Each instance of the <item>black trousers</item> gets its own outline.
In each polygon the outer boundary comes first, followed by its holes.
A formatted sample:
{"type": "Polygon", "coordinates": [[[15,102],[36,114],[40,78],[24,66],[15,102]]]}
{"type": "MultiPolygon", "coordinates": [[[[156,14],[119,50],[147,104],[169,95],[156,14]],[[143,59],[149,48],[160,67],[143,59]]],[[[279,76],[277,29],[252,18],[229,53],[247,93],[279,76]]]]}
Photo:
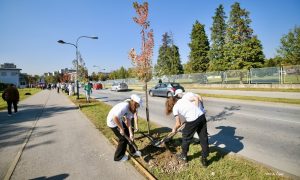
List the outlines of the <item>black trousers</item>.
{"type": "Polygon", "coordinates": [[[8,114],[12,114],[12,110],[11,112],[12,108],[12,104],[14,107],[14,112],[17,112],[18,106],[17,108],[18,101],[7,101],[7,106],[8,114]]]}
{"type": "MultiPolygon", "coordinates": [[[[131,154],[134,154],[136,152],[133,146],[129,143],[125,137],[120,134],[120,132],[116,126],[115,128],[111,128],[114,133],[117,137],[118,139],[118,143],[117,148],[114,155],[114,161],[118,161],[122,159],[122,158],[125,154],[127,147],[127,143],[129,146],[129,150],[131,154]]],[[[129,138],[129,131],[125,123],[122,123],[124,128],[124,132],[129,138]]]]}
{"type": "Polygon", "coordinates": [[[207,130],[207,126],[205,114],[203,114],[203,115],[199,117],[194,121],[190,122],[186,122],[185,128],[182,131],[182,154],[186,156],[189,150],[189,146],[192,141],[194,134],[197,132],[198,135],[200,140],[200,144],[202,149],[202,158],[204,158],[208,157],[209,152],[208,139],[207,130]]]}

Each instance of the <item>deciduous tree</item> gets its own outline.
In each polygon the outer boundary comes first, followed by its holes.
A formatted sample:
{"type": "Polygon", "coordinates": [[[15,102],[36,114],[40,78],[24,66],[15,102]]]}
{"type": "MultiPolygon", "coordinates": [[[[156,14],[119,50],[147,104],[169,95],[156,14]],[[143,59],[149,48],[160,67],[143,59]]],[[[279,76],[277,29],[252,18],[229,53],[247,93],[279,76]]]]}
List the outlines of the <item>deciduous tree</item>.
{"type": "Polygon", "coordinates": [[[141,36],[142,40],[141,47],[141,54],[137,54],[134,48],[130,49],[129,56],[132,61],[132,62],[135,67],[135,71],[139,79],[144,82],[145,86],[146,104],[146,117],[148,125],[148,134],[150,133],[149,118],[148,98],[147,87],[147,83],[152,77],[152,65],[151,60],[153,53],[154,42],[153,35],[153,30],[151,29],[149,30],[150,23],[148,20],[148,3],[146,2],[142,3],[144,4],[139,4],[135,2],[134,1],[133,6],[136,11],[137,15],[138,16],[133,18],[134,22],[141,26],[141,36]]]}
{"type": "Polygon", "coordinates": [[[294,29],[290,30],[288,34],[284,35],[283,36],[281,39],[281,44],[278,50],[277,51],[278,55],[283,59],[282,63],[292,65],[300,65],[300,27],[295,26],[294,29]]]}

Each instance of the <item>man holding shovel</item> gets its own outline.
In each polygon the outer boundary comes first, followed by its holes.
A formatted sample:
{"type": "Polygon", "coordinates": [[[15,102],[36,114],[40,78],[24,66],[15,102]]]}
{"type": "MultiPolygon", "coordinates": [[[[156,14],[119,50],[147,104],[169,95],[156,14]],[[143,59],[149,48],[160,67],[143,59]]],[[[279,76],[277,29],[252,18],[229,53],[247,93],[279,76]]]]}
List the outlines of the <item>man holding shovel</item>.
{"type": "Polygon", "coordinates": [[[114,159],[116,161],[126,161],[129,159],[128,158],[125,154],[127,146],[128,143],[129,147],[129,150],[132,155],[137,156],[141,156],[141,152],[136,149],[133,144],[133,142],[134,138],[132,129],[131,120],[132,119],[137,116],[137,110],[142,104],[142,100],[138,95],[134,94],[132,94],[129,100],[127,100],[116,105],[111,109],[107,117],[107,126],[110,127],[114,134],[117,136],[118,140],[118,144],[117,148],[115,152],[114,159]]]}

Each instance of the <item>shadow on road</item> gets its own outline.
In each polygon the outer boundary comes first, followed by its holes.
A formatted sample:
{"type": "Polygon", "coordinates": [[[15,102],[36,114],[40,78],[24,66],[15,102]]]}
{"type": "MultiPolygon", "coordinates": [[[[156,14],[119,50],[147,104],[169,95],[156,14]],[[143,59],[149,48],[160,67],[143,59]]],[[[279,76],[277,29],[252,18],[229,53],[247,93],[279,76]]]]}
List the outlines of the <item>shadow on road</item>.
{"type": "MultiPolygon", "coordinates": [[[[236,136],[235,133],[236,128],[235,127],[227,126],[220,126],[216,128],[221,130],[216,134],[211,136],[209,136],[210,154],[211,154],[209,159],[208,157],[209,164],[213,163],[214,161],[218,161],[231,152],[236,153],[242,150],[244,147],[243,143],[240,141],[244,138],[240,136],[236,136]]],[[[166,143],[166,144],[168,148],[171,152],[175,153],[179,150],[177,149],[180,148],[182,140],[180,136],[180,138],[173,139],[170,141],[166,143]]],[[[200,150],[193,154],[188,156],[188,160],[190,160],[201,157],[201,146],[198,144],[200,143],[199,139],[194,138],[192,145],[193,144],[198,146],[200,150]]],[[[162,153],[162,149],[159,149],[155,148],[151,150],[153,154],[155,151],[159,151],[155,153],[162,153]]]]}
{"type": "Polygon", "coordinates": [[[224,110],[216,115],[212,116],[208,116],[207,121],[207,122],[212,121],[217,121],[226,120],[227,117],[232,115],[235,113],[232,111],[236,111],[240,110],[240,106],[233,106],[229,107],[224,107],[224,110]]]}
{"type": "Polygon", "coordinates": [[[229,153],[234,152],[232,153],[237,153],[243,149],[244,147],[243,143],[240,141],[244,138],[240,136],[236,136],[235,133],[236,128],[235,127],[227,126],[220,126],[215,128],[220,130],[217,134],[210,136],[209,137],[209,144],[213,146],[210,147],[211,153],[217,152],[216,153],[216,155],[212,157],[209,161],[211,163],[215,161],[219,161],[222,158],[229,153]]]}
{"type": "Polygon", "coordinates": [[[65,179],[70,175],[65,173],[63,174],[61,174],[49,177],[44,177],[46,176],[39,177],[32,179],[29,180],[64,180],[65,179]]]}

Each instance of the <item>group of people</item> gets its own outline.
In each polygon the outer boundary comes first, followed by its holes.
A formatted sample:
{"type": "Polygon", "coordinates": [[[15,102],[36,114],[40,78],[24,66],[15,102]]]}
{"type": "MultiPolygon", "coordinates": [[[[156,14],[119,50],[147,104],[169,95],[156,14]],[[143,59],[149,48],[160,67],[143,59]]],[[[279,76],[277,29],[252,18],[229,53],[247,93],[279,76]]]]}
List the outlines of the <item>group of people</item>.
{"type": "Polygon", "coordinates": [[[68,93],[69,96],[74,95],[75,91],[75,84],[73,83],[56,83],[58,84],[54,84],[54,88],[58,89],[57,90],[57,93],[61,92],[60,91],[60,89],[66,91],[64,92],[68,93]]]}
{"type": "MultiPolygon", "coordinates": [[[[57,93],[61,92],[60,91],[60,89],[63,90],[68,93],[69,96],[71,96],[75,94],[75,83],[59,83],[55,84],[55,86],[56,90],[57,88],[57,93]]],[[[92,87],[93,87],[92,83],[88,82],[84,85],[85,96],[86,98],[87,103],[88,102],[90,102],[90,96],[92,92],[92,87]]]]}
{"type": "MultiPolygon", "coordinates": [[[[202,97],[196,94],[189,92],[184,93],[181,89],[175,91],[174,96],[167,99],[165,105],[165,109],[167,116],[173,112],[176,122],[172,132],[176,132],[178,128],[185,124],[185,126],[182,131],[182,142],[181,146],[182,152],[176,156],[181,160],[187,163],[187,156],[190,144],[192,141],[195,133],[198,134],[202,150],[201,162],[204,168],[208,166],[207,159],[209,152],[207,129],[207,123],[205,115],[205,110],[202,97]],[[184,121],[180,118],[183,117],[184,121]]],[[[132,156],[141,156],[141,152],[135,149],[133,145],[128,141],[134,141],[134,132],[138,131],[138,110],[142,105],[142,98],[135,94],[132,94],[129,99],[119,103],[111,109],[107,117],[107,125],[112,131],[118,139],[118,145],[114,155],[114,161],[124,161],[128,160],[128,156],[125,154],[128,144],[130,153],[132,156]]],[[[7,103],[8,116],[12,116],[12,104],[14,107],[14,112],[17,113],[18,111],[19,93],[15,85],[11,84],[2,92],[2,97],[7,103]]],[[[87,83],[84,88],[86,92],[87,101],[89,101],[92,87],[90,83],[87,83]]]]}
{"type": "Polygon", "coordinates": [[[19,92],[17,88],[14,84],[9,84],[7,88],[3,91],[2,95],[2,99],[7,102],[7,106],[8,116],[12,116],[12,105],[14,108],[14,113],[17,113],[18,111],[18,104],[20,96],[19,97],[19,92]]]}
{"type": "MultiPolygon", "coordinates": [[[[166,114],[168,115],[172,113],[174,115],[176,122],[172,132],[176,132],[178,128],[185,124],[185,125],[182,131],[182,146],[181,144],[182,152],[176,156],[181,160],[187,163],[187,156],[189,149],[190,144],[192,141],[195,133],[197,133],[199,137],[202,150],[201,162],[204,168],[208,166],[207,158],[209,154],[208,138],[207,129],[207,123],[205,115],[206,110],[203,105],[203,101],[202,97],[198,95],[191,92],[184,93],[181,89],[175,91],[174,96],[167,99],[165,104],[166,114]],[[183,117],[184,121],[180,118],[183,117]]],[[[138,95],[134,94],[129,99],[114,106],[110,111],[107,117],[107,126],[111,128],[111,129],[118,139],[118,145],[114,157],[114,161],[126,161],[128,158],[125,152],[128,144],[130,153],[134,156],[140,156],[141,152],[134,149],[133,145],[129,141],[134,141],[134,131],[138,131],[138,114],[137,116],[138,109],[142,104],[142,99],[138,95]],[[129,140],[124,137],[126,136],[130,137],[129,140]]]]}

